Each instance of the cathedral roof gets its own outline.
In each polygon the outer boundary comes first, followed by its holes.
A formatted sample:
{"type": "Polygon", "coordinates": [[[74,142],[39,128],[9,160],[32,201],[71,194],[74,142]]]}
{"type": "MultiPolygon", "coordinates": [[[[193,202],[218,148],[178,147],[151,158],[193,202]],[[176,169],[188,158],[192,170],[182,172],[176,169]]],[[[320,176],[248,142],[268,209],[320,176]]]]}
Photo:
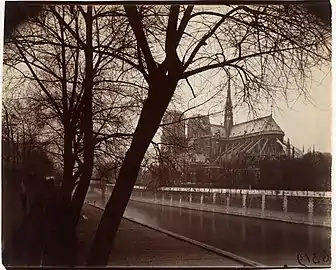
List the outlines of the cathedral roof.
{"type": "MultiPolygon", "coordinates": [[[[284,134],[284,133],[280,127],[275,121],[271,115],[268,116],[240,123],[233,126],[230,133],[230,138],[238,137],[240,136],[249,135],[272,132],[284,134]]],[[[224,137],[225,135],[225,130],[224,126],[218,125],[211,125],[211,131],[214,136],[217,135],[224,137]]]]}

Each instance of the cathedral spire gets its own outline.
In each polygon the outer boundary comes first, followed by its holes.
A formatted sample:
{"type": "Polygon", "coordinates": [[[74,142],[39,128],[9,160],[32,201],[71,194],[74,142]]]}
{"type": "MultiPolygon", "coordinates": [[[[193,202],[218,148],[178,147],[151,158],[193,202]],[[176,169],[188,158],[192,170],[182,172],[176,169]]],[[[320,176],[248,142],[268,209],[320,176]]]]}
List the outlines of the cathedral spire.
{"type": "Polygon", "coordinates": [[[229,77],[227,93],[225,107],[224,123],[225,133],[225,137],[229,137],[230,135],[231,130],[233,126],[233,118],[232,105],[231,94],[230,81],[230,77],[229,77]]]}

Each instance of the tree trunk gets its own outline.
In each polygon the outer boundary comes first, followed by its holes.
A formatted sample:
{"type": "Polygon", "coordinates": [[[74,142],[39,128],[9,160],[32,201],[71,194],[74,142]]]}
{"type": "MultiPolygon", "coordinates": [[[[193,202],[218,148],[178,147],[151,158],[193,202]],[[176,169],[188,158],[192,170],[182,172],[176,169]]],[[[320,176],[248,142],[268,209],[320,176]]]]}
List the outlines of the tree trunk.
{"type": "Polygon", "coordinates": [[[74,264],[74,258],[72,250],[73,246],[71,245],[75,236],[74,232],[74,228],[72,226],[73,215],[72,214],[71,202],[63,200],[61,195],[58,197],[55,196],[55,201],[51,206],[50,204],[48,210],[49,212],[46,218],[45,226],[48,226],[48,230],[46,242],[44,251],[44,255],[43,266],[69,266],[74,264]],[[52,212],[52,215],[49,213],[52,212]]]}
{"type": "Polygon", "coordinates": [[[75,178],[73,175],[73,168],[75,160],[72,146],[74,139],[74,132],[66,103],[66,97],[63,105],[64,115],[64,166],[62,188],[57,201],[53,206],[53,215],[49,224],[49,239],[47,240],[46,255],[44,262],[45,265],[74,266],[75,262],[76,242],[77,242],[76,233],[76,228],[80,215],[82,206],[88,189],[92,173],[93,165],[93,135],[92,112],[93,64],[92,35],[92,7],[88,5],[87,12],[84,17],[86,24],[86,41],[85,54],[86,66],[85,75],[86,75],[84,84],[85,90],[83,97],[83,107],[81,124],[84,132],[84,160],[83,169],[79,184],[72,197],[75,178]]]}
{"type": "Polygon", "coordinates": [[[73,138],[73,129],[70,125],[68,114],[64,114],[64,151],[63,160],[64,164],[62,184],[59,193],[53,195],[54,199],[53,203],[48,205],[48,212],[53,211],[53,216],[48,215],[44,218],[48,219],[44,221],[44,228],[47,232],[46,239],[43,264],[49,266],[61,265],[66,266],[72,264],[72,251],[70,243],[72,243],[75,230],[73,227],[72,203],[71,198],[74,180],[73,179],[74,155],[72,148],[73,138]]]}
{"type": "Polygon", "coordinates": [[[86,30],[86,45],[85,50],[86,68],[85,75],[86,73],[85,84],[85,91],[83,97],[84,101],[83,112],[83,117],[81,125],[83,126],[84,136],[84,163],[82,167],[83,169],[79,184],[75,191],[73,198],[73,206],[75,218],[75,223],[76,225],[80,216],[81,209],[85,199],[92,175],[94,154],[93,135],[92,105],[93,76],[93,59],[92,36],[92,24],[93,20],[92,15],[92,6],[87,6],[87,13],[85,14],[86,30]]]}
{"type": "MultiPolygon", "coordinates": [[[[68,209],[64,209],[64,222],[61,222],[61,228],[66,236],[64,241],[59,248],[62,248],[67,251],[63,263],[71,266],[75,263],[74,260],[76,248],[76,229],[78,221],[79,220],[81,211],[90,182],[92,174],[94,153],[93,140],[92,104],[93,73],[93,60],[92,37],[92,6],[88,6],[85,16],[86,26],[86,41],[85,54],[86,66],[85,75],[86,73],[85,82],[85,91],[83,97],[83,115],[81,123],[84,133],[84,162],[82,168],[82,174],[78,185],[68,206],[64,205],[64,207],[68,207],[68,209]]],[[[62,215],[62,210],[60,213],[60,219],[62,215]]]]}
{"type": "Polygon", "coordinates": [[[74,155],[72,149],[72,139],[71,128],[68,123],[64,123],[64,146],[63,150],[64,152],[63,159],[64,167],[63,172],[63,176],[61,190],[62,195],[64,200],[66,200],[70,201],[73,187],[72,180],[74,155]]]}
{"type": "Polygon", "coordinates": [[[177,84],[177,80],[172,80],[167,76],[155,76],[154,82],[150,86],[149,94],[144,106],[130,147],[126,154],[120,173],[112,194],[106,206],[96,234],[94,240],[87,263],[89,265],[97,265],[102,266],[107,264],[109,257],[117,231],[137,178],[141,163],[151,141],[158,129],[163,116],[171,99],[177,84]]]}
{"type": "MultiPolygon", "coordinates": [[[[64,127],[64,153],[63,160],[64,168],[63,173],[62,188],[62,195],[64,200],[70,201],[74,183],[73,182],[73,176],[74,158],[74,154],[72,149],[72,145],[75,138],[75,131],[73,126],[72,126],[70,114],[71,114],[68,104],[67,78],[67,71],[65,42],[65,29],[62,25],[61,19],[59,23],[61,26],[60,31],[62,46],[61,50],[61,54],[62,80],[61,79],[62,87],[62,110],[63,112],[62,116],[62,120],[64,127]]],[[[63,12],[64,14],[64,7],[63,12]]]]}

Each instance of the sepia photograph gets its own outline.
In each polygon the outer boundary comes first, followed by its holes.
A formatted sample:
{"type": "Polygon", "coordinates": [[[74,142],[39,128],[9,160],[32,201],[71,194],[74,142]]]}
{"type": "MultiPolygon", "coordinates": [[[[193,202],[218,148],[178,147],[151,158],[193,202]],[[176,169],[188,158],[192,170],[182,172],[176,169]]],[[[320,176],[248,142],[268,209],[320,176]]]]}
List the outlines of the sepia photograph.
{"type": "Polygon", "coordinates": [[[276,269],[289,268],[331,268],[332,150],[332,37],[331,2],[327,0],[269,1],[217,1],[63,1],[6,1],[3,9],[2,80],[2,144],[1,245],[2,263],[5,268],[43,268],[140,267],[144,268],[185,267],[276,269]]]}

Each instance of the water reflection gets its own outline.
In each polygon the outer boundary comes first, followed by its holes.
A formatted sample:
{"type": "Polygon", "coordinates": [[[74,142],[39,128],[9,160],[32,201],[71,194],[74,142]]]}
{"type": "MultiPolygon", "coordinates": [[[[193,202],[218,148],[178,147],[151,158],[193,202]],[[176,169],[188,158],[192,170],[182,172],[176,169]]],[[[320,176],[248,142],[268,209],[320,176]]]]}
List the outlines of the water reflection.
{"type": "Polygon", "coordinates": [[[309,236],[309,245],[312,246],[313,244],[313,228],[311,225],[308,230],[309,236]]]}
{"type": "Polygon", "coordinates": [[[145,216],[140,210],[139,212],[136,208],[128,207],[127,208],[124,215],[126,217],[134,219],[147,224],[150,225],[157,227],[160,227],[160,222],[161,218],[164,213],[165,212],[161,211],[160,215],[152,213],[147,213],[145,216]]]}
{"type": "Polygon", "coordinates": [[[212,234],[215,234],[216,232],[216,226],[215,222],[214,213],[213,213],[211,221],[212,227],[212,234]]]}
{"type": "Polygon", "coordinates": [[[228,227],[230,226],[229,222],[225,222],[225,229],[227,230],[231,229],[228,227]]]}
{"type": "Polygon", "coordinates": [[[200,216],[200,228],[204,229],[203,228],[203,223],[204,219],[203,216],[203,212],[201,212],[199,216],[200,216]]]}
{"type": "Polygon", "coordinates": [[[246,229],[245,222],[242,222],[241,227],[241,238],[244,243],[246,239],[246,229]]]}
{"type": "Polygon", "coordinates": [[[330,250],[330,229],[310,226],[271,221],[228,215],[206,212],[195,211],[190,209],[185,209],[134,202],[130,202],[128,206],[127,211],[128,215],[133,215],[137,219],[194,239],[262,263],[271,266],[282,266],[286,264],[289,266],[297,266],[296,252],[305,252],[310,253],[325,249],[330,250]]]}
{"type": "MultiPolygon", "coordinates": [[[[163,210],[163,208],[160,208],[160,217],[162,218],[164,213],[163,210]]],[[[128,206],[127,208],[129,208],[128,206]]]]}

